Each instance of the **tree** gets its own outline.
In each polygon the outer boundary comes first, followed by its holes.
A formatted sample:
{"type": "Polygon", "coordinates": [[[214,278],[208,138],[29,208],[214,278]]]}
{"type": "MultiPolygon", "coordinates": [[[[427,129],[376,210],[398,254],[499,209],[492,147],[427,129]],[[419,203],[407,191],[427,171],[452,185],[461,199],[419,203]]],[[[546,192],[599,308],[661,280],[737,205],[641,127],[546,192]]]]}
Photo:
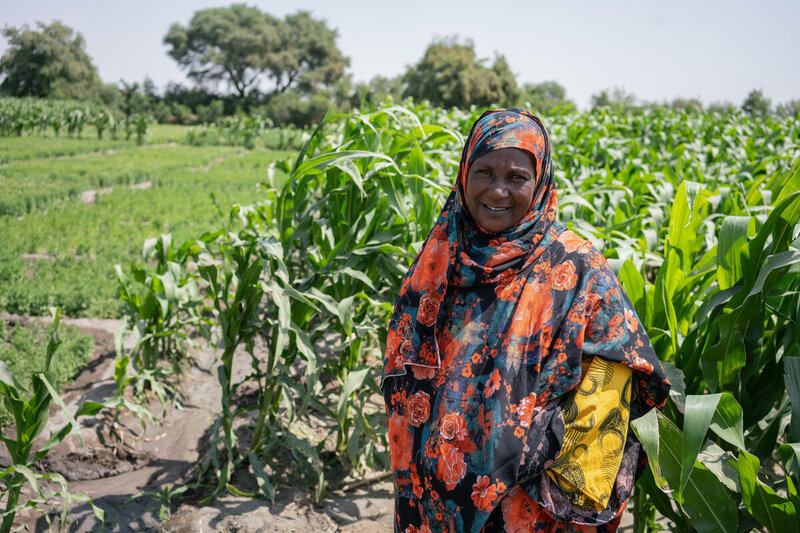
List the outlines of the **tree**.
{"type": "Polygon", "coordinates": [[[527,84],[523,85],[520,98],[520,106],[527,107],[532,111],[537,113],[548,114],[552,112],[555,108],[562,108],[568,111],[575,110],[575,103],[566,98],[566,92],[565,88],[555,81],[546,81],[535,84],[527,84]]]}
{"type": "Polygon", "coordinates": [[[388,98],[394,101],[398,101],[402,99],[404,88],[402,77],[398,76],[392,78],[388,78],[380,75],[376,75],[370,81],[355,83],[350,100],[350,105],[354,107],[358,107],[362,105],[370,106],[384,102],[388,98]]]}
{"type": "Polygon", "coordinates": [[[800,99],[793,99],[778,105],[776,108],[776,112],[780,117],[796,118],[800,112],[800,99]]]}
{"type": "Polygon", "coordinates": [[[708,113],[712,113],[724,115],[729,114],[734,112],[738,108],[732,102],[726,101],[716,101],[718,102],[713,102],[706,106],[706,110],[708,113]]]}
{"type": "Polygon", "coordinates": [[[169,55],[188,71],[188,76],[199,82],[226,82],[243,98],[264,79],[270,79],[274,86],[273,95],[294,88],[309,93],[321,86],[332,84],[342,75],[349,62],[336,47],[336,31],[328,28],[324,22],[313,19],[309,13],[302,11],[286,17],[284,21],[277,19],[255,7],[236,4],[227,7],[206,9],[195,12],[188,26],[173,23],[163,41],[170,47],[169,55]]]}
{"type": "Polygon", "coordinates": [[[499,54],[491,67],[486,67],[484,59],[477,59],[472,41],[467,40],[463,45],[456,37],[435,41],[429,46],[420,61],[409,68],[402,79],[406,86],[405,95],[421,100],[429,100],[432,104],[447,107],[487,106],[492,104],[511,105],[515,103],[518,95],[516,82],[504,57],[499,54]]]}
{"type": "Polygon", "coordinates": [[[771,100],[765,97],[760,89],[756,90],[754,89],[748,94],[741,107],[744,112],[752,116],[764,116],[770,114],[771,104],[771,100]]]}
{"type": "Polygon", "coordinates": [[[349,64],[349,59],[343,56],[335,44],[337,32],[328,28],[324,22],[313,19],[309,12],[301,11],[293,15],[287,15],[281,29],[283,37],[281,50],[270,58],[268,70],[277,92],[283,92],[295,85],[300,91],[309,94],[322,87],[331,86],[344,75],[344,70],[349,64]]]}
{"type": "Polygon", "coordinates": [[[616,87],[610,90],[605,89],[595,94],[591,95],[590,100],[592,109],[604,107],[610,108],[619,111],[627,111],[634,107],[636,99],[634,93],[628,93],[622,88],[616,87]]]}
{"type": "Polygon", "coordinates": [[[27,96],[97,100],[103,88],[96,69],[84,48],[85,43],[81,35],[58,21],[54,21],[48,25],[37,21],[38,31],[30,29],[26,24],[22,28],[6,27],[2,33],[8,41],[10,47],[0,60],[0,73],[4,77],[0,85],[0,92],[13,96],[27,96]]]}
{"type": "Polygon", "coordinates": [[[703,103],[697,98],[691,98],[677,97],[671,101],[669,107],[674,110],[695,113],[703,113],[703,103]]]}

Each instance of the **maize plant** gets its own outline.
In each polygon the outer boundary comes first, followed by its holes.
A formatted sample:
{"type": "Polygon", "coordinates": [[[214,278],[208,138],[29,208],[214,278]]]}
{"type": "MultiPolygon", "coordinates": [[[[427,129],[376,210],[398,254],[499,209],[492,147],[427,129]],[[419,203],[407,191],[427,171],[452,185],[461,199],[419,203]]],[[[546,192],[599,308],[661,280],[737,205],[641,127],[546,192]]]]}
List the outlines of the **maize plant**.
{"type": "Polygon", "coordinates": [[[13,416],[14,421],[13,434],[7,436],[0,431],[0,439],[6,447],[12,464],[0,472],[0,483],[3,487],[4,503],[5,507],[0,517],[0,533],[7,533],[11,531],[16,513],[21,509],[28,507],[38,510],[50,521],[47,512],[38,507],[57,497],[63,498],[63,508],[60,518],[60,528],[65,524],[70,503],[89,502],[95,515],[102,520],[104,512],[95,506],[86,495],[69,493],[66,480],[59,473],[41,473],[34,470],[34,464],[45,456],[50,449],[59,443],[75,429],[83,442],[76,419],[81,416],[95,416],[104,405],[96,402],[83,402],[74,414],[70,413],[53,386],[52,370],[56,351],[61,342],[58,333],[61,311],[57,307],[53,312],[53,327],[47,347],[45,371],[31,375],[32,391],[27,391],[13,376],[5,362],[0,361],[0,394],[6,408],[13,416]],[[52,403],[58,405],[68,417],[69,422],[57,431],[52,431],[47,441],[36,449],[36,439],[46,427],[52,403]],[[19,501],[22,489],[27,483],[35,496],[25,501],[19,501]],[[44,490],[40,485],[40,480],[49,480],[58,484],[59,490],[44,490]]]}

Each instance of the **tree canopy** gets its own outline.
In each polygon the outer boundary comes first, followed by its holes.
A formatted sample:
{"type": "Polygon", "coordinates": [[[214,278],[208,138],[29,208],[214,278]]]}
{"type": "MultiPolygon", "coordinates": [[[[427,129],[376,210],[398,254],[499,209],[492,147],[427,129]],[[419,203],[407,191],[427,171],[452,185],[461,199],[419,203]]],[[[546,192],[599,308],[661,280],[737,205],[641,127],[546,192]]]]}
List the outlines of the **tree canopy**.
{"type": "Polygon", "coordinates": [[[402,80],[406,83],[405,95],[421,100],[429,100],[432,104],[447,107],[489,106],[493,104],[506,105],[514,105],[518,96],[518,90],[514,76],[502,54],[496,57],[491,67],[485,66],[486,60],[477,58],[472,41],[460,43],[455,37],[436,41],[429,45],[420,61],[409,68],[402,80]]]}
{"type": "Polygon", "coordinates": [[[333,83],[342,75],[349,61],[336,46],[337,31],[327,27],[325,23],[315,19],[307,12],[301,11],[280,20],[256,8],[239,3],[227,7],[203,9],[195,12],[188,26],[173,23],[163,41],[170,47],[168,54],[188,71],[188,76],[201,83],[207,81],[225,81],[243,98],[264,80],[272,81],[273,93],[280,93],[292,88],[308,93],[333,83]]]}
{"type": "Polygon", "coordinates": [[[575,110],[575,103],[566,98],[566,91],[564,87],[555,81],[546,81],[535,84],[524,84],[522,88],[520,100],[522,106],[531,108],[529,109],[536,113],[548,114],[556,108],[562,108],[566,110],[575,110]]]}
{"type": "Polygon", "coordinates": [[[770,114],[771,108],[771,100],[764,96],[763,92],[759,89],[753,89],[746,97],[741,107],[744,112],[750,115],[763,116],[770,114]]]}
{"type": "Polygon", "coordinates": [[[634,93],[629,93],[619,86],[612,89],[604,89],[598,93],[591,95],[590,100],[592,109],[603,107],[611,108],[617,111],[627,111],[634,107],[636,100],[634,93]]]}
{"type": "Polygon", "coordinates": [[[59,21],[54,21],[49,25],[37,21],[38,31],[30,28],[26,25],[20,28],[7,27],[2,31],[9,44],[8,50],[0,59],[0,73],[4,76],[0,86],[0,92],[13,96],[26,96],[83,99],[94,100],[99,97],[103,87],[94,64],[84,49],[85,43],[81,35],[59,21]]]}

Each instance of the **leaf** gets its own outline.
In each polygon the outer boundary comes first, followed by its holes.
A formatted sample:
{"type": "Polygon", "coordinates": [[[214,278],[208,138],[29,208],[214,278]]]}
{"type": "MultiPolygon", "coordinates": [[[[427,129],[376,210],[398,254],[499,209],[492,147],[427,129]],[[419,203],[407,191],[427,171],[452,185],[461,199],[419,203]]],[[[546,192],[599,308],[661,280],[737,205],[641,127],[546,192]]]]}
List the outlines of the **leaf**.
{"type": "MultiPolygon", "coordinates": [[[[678,502],[688,517],[693,527],[702,533],[723,532],[733,532],[737,530],[738,517],[736,505],[729,495],[725,487],[712,472],[700,463],[696,462],[678,502]]],[[[664,475],[671,488],[679,487],[681,478],[681,466],[682,436],[680,431],[671,420],[659,413],[660,453],[659,457],[664,475]]]]}
{"type": "Polygon", "coordinates": [[[743,429],[743,412],[741,407],[732,394],[726,392],[722,394],[714,414],[710,427],[713,432],[726,441],[740,449],[746,449],[744,440],[743,429]]]}
{"type": "Polygon", "coordinates": [[[660,445],[657,411],[654,408],[643,416],[631,421],[631,425],[638,439],[641,443],[648,457],[650,469],[653,475],[654,480],[657,486],[662,489],[666,486],[665,481],[661,473],[659,457],[659,443],[660,445]]]}
{"type": "Polygon", "coordinates": [[[778,449],[781,458],[787,471],[794,471],[795,475],[795,484],[800,486],[800,443],[796,442],[791,443],[782,444],[778,449]]]}
{"type": "Polygon", "coordinates": [[[371,289],[375,290],[375,286],[368,276],[362,272],[353,269],[349,267],[346,267],[342,269],[341,268],[340,272],[362,282],[366,285],[371,289]]]}
{"type": "Polygon", "coordinates": [[[349,396],[357,389],[361,387],[370,370],[369,366],[350,371],[348,374],[338,400],[337,411],[341,417],[343,413],[345,404],[349,396]]]}
{"type": "Polygon", "coordinates": [[[619,276],[625,290],[639,317],[646,317],[646,305],[645,282],[638,270],[630,260],[626,260],[623,265],[620,271],[619,276]]]}
{"type": "Polygon", "coordinates": [[[796,511],[792,503],[776,494],[773,490],[759,481],[757,476],[760,465],[758,458],[740,449],[738,463],[742,500],[752,515],[771,532],[786,532],[798,530],[796,511]]]}
{"type": "Polygon", "coordinates": [[[54,402],[60,407],[67,417],[68,421],[72,425],[76,432],[83,448],[85,449],[85,444],[78,424],[75,417],[71,414],[69,412],[66,406],[63,402],[58,393],[49,382],[43,373],[37,375],[49,392],[54,402]]]}
{"type": "Polygon", "coordinates": [[[0,360],[0,382],[4,383],[9,387],[14,389],[17,391],[25,391],[26,389],[20,384],[16,380],[9,368],[3,360],[0,360]]]}
{"type": "Polygon", "coordinates": [[[727,489],[733,492],[739,492],[739,483],[737,467],[737,459],[731,452],[724,450],[716,444],[708,439],[698,455],[698,461],[708,468],[727,489]]]}
{"type": "Polygon", "coordinates": [[[354,301],[355,296],[351,296],[341,300],[338,304],[336,313],[344,330],[345,334],[349,337],[352,333],[352,321],[354,301]]]}
{"type": "Polygon", "coordinates": [[[719,231],[717,251],[717,277],[720,288],[724,290],[733,286],[743,275],[742,262],[747,259],[747,242],[749,229],[754,228],[753,218],[744,216],[726,216],[719,231]]]}
{"type": "Polygon", "coordinates": [[[681,495],[696,461],[698,453],[702,446],[707,431],[722,394],[712,394],[710,395],[687,395],[686,398],[683,429],[683,436],[681,470],[681,478],[679,486],[677,500],[681,500],[681,495]]]}
{"type": "Polygon", "coordinates": [[[251,451],[248,454],[249,461],[255,477],[258,486],[262,494],[271,501],[274,502],[275,496],[275,488],[264,468],[263,464],[259,460],[256,453],[251,451]]]}
{"type": "Polygon", "coordinates": [[[344,159],[334,164],[335,167],[348,175],[355,184],[361,193],[362,197],[367,195],[363,187],[363,179],[359,169],[350,159],[344,159]]]}
{"type": "Polygon", "coordinates": [[[785,381],[786,387],[791,403],[791,419],[789,435],[790,442],[800,442],[800,357],[784,357],[785,381]]]}
{"type": "Polygon", "coordinates": [[[666,361],[661,362],[665,374],[671,385],[669,393],[670,398],[671,398],[681,412],[685,412],[685,407],[686,387],[683,372],[670,362],[666,361]]]}
{"type": "Polygon", "coordinates": [[[795,264],[800,263],[800,251],[790,250],[769,256],[764,262],[760,270],[756,280],[749,294],[751,296],[759,293],[763,290],[763,286],[766,280],[767,276],[777,269],[783,268],[795,264]]]}
{"type": "Polygon", "coordinates": [[[392,158],[380,152],[360,151],[343,151],[326,153],[307,160],[295,168],[289,180],[286,181],[288,186],[292,180],[296,180],[310,171],[323,169],[338,162],[355,159],[373,158],[386,160],[392,164],[396,169],[397,167],[392,158]]]}

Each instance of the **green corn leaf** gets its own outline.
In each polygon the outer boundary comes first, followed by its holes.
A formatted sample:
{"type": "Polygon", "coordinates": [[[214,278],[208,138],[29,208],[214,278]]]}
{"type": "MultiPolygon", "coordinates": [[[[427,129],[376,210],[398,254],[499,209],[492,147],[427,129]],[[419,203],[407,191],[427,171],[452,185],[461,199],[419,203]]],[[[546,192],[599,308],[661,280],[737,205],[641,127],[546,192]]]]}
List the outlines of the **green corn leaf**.
{"type": "Polygon", "coordinates": [[[351,296],[341,300],[337,306],[337,315],[345,333],[348,337],[352,334],[353,320],[354,302],[355,296],[351,296]]]}
{"type": "Polygon", "coordinates": [[[0,360],[0,382],[13,389],[16,391],[25,391],[25,389],[15,378],[7,365],[4,361],[0,360]]]}
{"type": "Polygon", "coordinates": [[[62,341],[59,335],[59,328],[61,317],[61,307],[56,307],[54,308],[50,308],[51,315],[53,319],[52,329],[46,350],[46,360],[45,371],[50,371],[52,363],[53,356],[55,352],[61,344],[62,341]]]}
{"type": "Polygon", "coordinates": [[[781,497],[773,490],[758,480],[757,476],[760,465],[758,458],[740,449],[738,463],[742,500],[752,515],[771,532],[785,532],[798,530],[798,524],[795,506],[788,500],[781,497]]]}
{"type": "Polygon", "coordinates": [[[748,296],[752,296],[762,292],[766,279],[773,271],[790,266],[795,264],[800,263],[800,251],[790,250],[767,257],[760,270],[753,286],[748,296]]]}
{"type": "Polygon", "coordinates": [[[346,267],[340,270],[341,273],[360,281],[364,284],[371,289],[375,290],[374,284],[370,278],[364,273],[353,269],[349,267],[346,267]]]}
{"type": "Polygon", "coordinates": [[[262,463],[258,458],[257,454],[253,452],[249,452],[248,455],[249,461],[259,489],[264,496],[271,501],[274,502],[275,498],[275,488],[270,479],[270,477],[266,472],[262,463]]]}
{"type": "Polygon", "coordinates": [[[784,357],[784,363],[786,388],[791,402],[791,421],[789,435],[790,442],[800,442],[800,358],[796,357],[784,357]]]}
{"type": "MultiPolygon", "coordinates": [[[[80,427],[75,417],[69,411],[58,393],[55,389],[49,382],[44,374],[38,374],[37,376],[47,389],[52,399],[62,410],[67,417],[70,424],[74,427],[82,446],[85,450],[85,444],[80,429],[80,427]]],[[[92,402],[93,405],[96,402],[92,402]]]]}
{"type": "Polygon", "coordinates": [[[356,389],[360,388],[367,376],[370,370],[369,366],[352,370],[348,373],[338,400],[337,411],[340,417],[343,415],[345,405],[349,397],[356,389]]]}
{"type": "Polygon", "coordinates": [[[661,473],[659,449],[660,443],[657,410],[653,409],[643,416],[631,421],[631,425],[638,439],[641,443],[648,457],[650,469],[652,473],[654,481],[659,488],[663,489],[666,485],[665,481],[661,473]]]}
{"type": "Polygon", "coordinates": [[[710,429],[721,438],[740,449],[746,449],[744,438],[743,423],[743,412],[741,407],[732,394],[726,392],[721,395],[710,425],[710,429]]]}
{"type": "Polygon", "coordinates": [[[681,478],[676,497],[680,502],[682,493],[697,459],[697,455],[701,448],[707,431],[722,394],[711,394],[709,395],[687,395],[685,399],[685,411],[684,415],[681,472],[681,478]]]}
{"type": "MultiPolygon", "coordinates": [[[[692,526],[700,532],[733,532],[737,530],[738,517],[735,503],[730,497],[725,487],[712,472],[700,463],[696,461],[681,495],[682,499],[676,499],[689,519],[692,526]]],[[[659,414],[660,453],[659,457],[664,475],[671,488],[679,487],[681,480],[683,437],[675,424],[663,415],[659,414]]]]}
{"type": "Polygon", "coordinates": [[[732,492],[739,492],[739,483],[736,456],[730,452],[723,449],[710,440],[707,440],[698,455],[698,461],[711,471],[724,486],[732,492]]]}
{"type": "Polygon", "coordinates": [[[680,412],[685,412],[686,385],[683,372],[671,363],[666,361],[662,361],[662,366],[667,377],[671,385],[669,395],[672,400],[678,408],[680,412]]]}
{"type": "Polygon", "coordinates": [[[639,317],[647,317],[646,305],[645,282],[638,270],[630,260],[626,260],[623,265],[620,271],[619,276],[625,290],[639,317]]]}
{"type": "Polygon", "coordinates": [[[724,219],[719,232],[719,241],[717,249],[717,277],[720,289],[727,289],[736,284],[743,274],[742,263],[747,260],[747,254],[749,250],[746,245],[749,231],[755,228],[752,217],[734,216],[729,216],[724,219]]]}

